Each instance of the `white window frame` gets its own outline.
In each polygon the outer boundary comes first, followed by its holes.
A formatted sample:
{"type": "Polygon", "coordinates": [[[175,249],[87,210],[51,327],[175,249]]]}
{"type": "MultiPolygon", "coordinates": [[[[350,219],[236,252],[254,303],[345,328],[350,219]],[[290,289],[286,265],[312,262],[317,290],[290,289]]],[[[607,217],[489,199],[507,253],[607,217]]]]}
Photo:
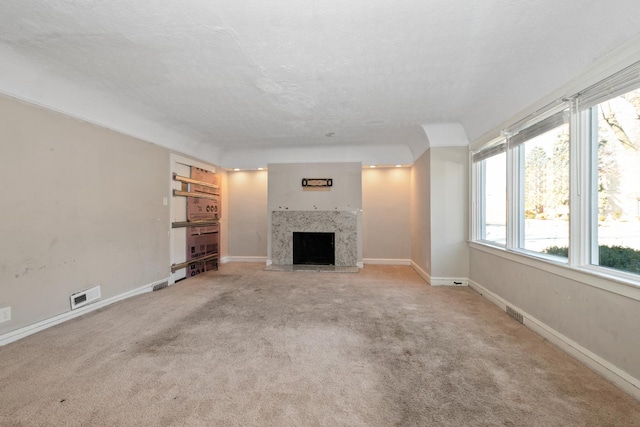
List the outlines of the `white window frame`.
{"type": "Polygon", "coordinates": [[[589,168],[583,168],[576,171],[576,176],[581,186],[585,187],[580,195],[582,199],[579,206],[580,212],[580,218],[576,225],[579,234],[575,236],[577,251],[571,265],[594,273],[617,277],[627,280],[637,282],[640,288],[640,274],[627,272],[599,265],[598,222],[598,145],[597,141],[598,129],[598,121],[597,112],[594,108],[600,103],[640,87],[640,81],[636,86],[624,89],[608,97],[599,98],[598,103],[585,108],[579,108],[579,101],[574,102],[575,108],[576,124],[583,138],[576,142],[577,149],[585,153],[583,157],[575,160],[585,162],[577,164],[589,164],[589,168]]]}
{"type": "Polygon", "coordinates": [[[502,136],[491,141],[475,152],[479,153],[500,139],[511,135],[552,114],[560,108],[570,107],[570,188],[569,255],[566,259],[524,249],[524,215],[520,215],[523,193],[522,183],[524,162],[523,143],[516,146],[507,146],[507,215],[506,246],[481,239],[483,223],[483,199],[482,165],[471,158],[472,217],[471,226],[471,247],[511,258],[525,257],[518,261],[537,266],[543,266],[547,270],[577,280],[585,281],[585,273],[589,278],[586,282],[597,287],[635,298],[640,300],[640,274],[630,273],[596,265],[591,262],[598,259],[597,220],[597,144],[592,143],[593,126],[597,127],[597,118],[593,118],[592,107],[600,103],[640,87],[640,61],[569,97],[556,100],[548,106],[505,129],[502,136]],[[619,284],[627,286],[620,289],[619,284]]]}
{"type": "MultiPolygon", "coordinates": [[[[513,226],[512,238],[507,247],[512,250],[533,256],[565,264],[568,263],[568,259],[531,250],[525,248],[525,197],[525,167],[526,161],[524,148],[527,142],[539,135],[535,135],[517,144],[508,143],[508,152],[512,151],[512,157],[508,164],[507,175],[511,174],[512,179],[508,179],[507,182],[512,182],[511,195],[510,199],[514,201],[509,208],[511,215],[511,222],[513,226]]],[[[557,114],[567,114],[567,110],[570,110],[570,105],[563,100],[559,100],[543,112],[537,115],[521,128],[525,129],[532,127],[546,119],[557,114]]],[[[570,137],[572,132],[569,115],[570,137]]],[[[569,252],[571,252],[571,242],[569,238],[569,252]]],[[[569,211],[572,212],[570,206],[569,211]]]]}
{"type": "MultiPolygon", "coordinates": [[[[479,241],[485,244],[502,248],[506,248],[508,244],[502,244],[496,241],[485,239],[486,233],[486,219],[485,215],[486,211],[486,182],[485,178],[486,174],[486,165],[485,160],[497,155],[507,152],[506,147],[506,138],[497,138],[490,143],[482,150],[476,153],[472,153],[470,157],[472,184],[473,188],[472,193],[472,204],[474,213],[476,214],[472,215],[471,234],[473,241],[479,241]],[[474,157],[478,155],[482,155],[485,150],[490,154],[480,160],[475,160],[474,157]],[[498,148],[504,146],[504,150],[498,148]]],[[[505,198],[507,196],[506,189],[505,190],[505,198]]],[[[507,202],[507,210],[508,208],[508,200],[507,202]]]]}

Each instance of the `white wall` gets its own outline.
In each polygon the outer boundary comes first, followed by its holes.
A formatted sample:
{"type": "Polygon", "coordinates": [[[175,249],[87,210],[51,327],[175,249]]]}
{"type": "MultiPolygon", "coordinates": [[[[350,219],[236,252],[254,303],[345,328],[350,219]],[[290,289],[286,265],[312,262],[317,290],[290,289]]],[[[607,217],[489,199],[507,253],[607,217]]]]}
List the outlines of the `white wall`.
{"type": "Polygon", "coordinates": [[[169,197],[169,150],[47,110],[0,96],[0,181],[2,185],[0,235],[0,307],[12,306],[12,321],[0,324],[0,335],[70,311],[70,294],[98,285],[102,287],[103,300],[169,277],[169,206],[163,204],[163,198],[169,197]]]}
{"type": "MultiPolygon", "coordinates": [[[[358,211],[358,262],[362,263],[362,172],[360,163],[292,163],[290,164],[268,164],[268,206],[267,229],[269,243],[271,236],[271,212],[278,210],[301,211],[342,211],[358,211]],[[333,185],[329,191],[304,191],[301,185],[302,178],[333,178],[333,185]]],[[[271,259],[271,248],[268,242],[268,258],[271,259]]]]}
{"type": "Polygon", "coordinates": [[[365,262],[406,261],[411,258],[410,204],[411,168],[364,168],[362,173],[363,229],[363,257],[365,262]]]}

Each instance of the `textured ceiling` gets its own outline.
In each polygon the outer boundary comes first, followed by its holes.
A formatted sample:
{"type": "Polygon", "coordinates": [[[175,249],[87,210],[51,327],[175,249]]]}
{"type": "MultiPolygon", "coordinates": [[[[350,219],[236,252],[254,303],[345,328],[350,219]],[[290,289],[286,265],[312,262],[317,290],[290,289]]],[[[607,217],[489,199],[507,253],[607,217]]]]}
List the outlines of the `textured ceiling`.
{"type": "Polygon", "coordinates": [[[292,159],[328,160],[329,153],[349,153],[360,160],[382,163],[409,163],[429,145],[428,125],[448,123],[463,129],[471,141],[571,79],[613,49],[640,34],[640,1],[630,0],[611,2],[575,0],[495,0],[473,1],[429,0],[386,1],[378,0],[285,0],[83,1],[41,0],[3,0],[0,4],[0,91],[212,161],[234,163],[251,156],[280,162],[290,152],[292,159]]]}

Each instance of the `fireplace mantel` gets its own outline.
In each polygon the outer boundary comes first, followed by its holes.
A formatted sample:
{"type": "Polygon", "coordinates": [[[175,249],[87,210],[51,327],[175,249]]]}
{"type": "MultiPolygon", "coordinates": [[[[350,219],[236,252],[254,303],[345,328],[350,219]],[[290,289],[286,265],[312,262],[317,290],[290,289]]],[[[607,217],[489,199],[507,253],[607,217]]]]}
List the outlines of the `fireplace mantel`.
{"type": "Polygon", "coordinates": [[[357,267],[357,211],[290,211],[273,211],[271,219],[272,223],[271,256],[272,265],[293,265],[293,232],[335,232],[335,267],[357,267]]]}

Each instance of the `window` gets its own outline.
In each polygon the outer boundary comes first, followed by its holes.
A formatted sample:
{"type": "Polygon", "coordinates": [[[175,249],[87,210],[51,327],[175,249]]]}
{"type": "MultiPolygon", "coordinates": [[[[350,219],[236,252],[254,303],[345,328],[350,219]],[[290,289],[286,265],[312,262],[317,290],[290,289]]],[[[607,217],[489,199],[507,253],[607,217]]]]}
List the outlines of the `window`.
{"type": "Polygon", "coordinates": [[[540,118],[533,118],[530,122],[511,132],[508,140],[509,148],[513,151],[514,165],[512,175],[514,181],[513,198],[515,206],[513,232],[514,238],[512,244],[514,248],[567,258],[569,243],[569,198],[570,142],[569,113],[564,102],[560,104],[540,118]]]}
{"type": "Polygon", "coordinates": [[[502,245],[506,245],[506,153],[504,152],[484,160],[485,187],[484,202],[484,225],[485,233],[483,237],[485,240],[492,241],[502,245]]]}
{"type": "Polygon", "coordinates": [[[541,133],[525,141],[519,146],[520,178],[519,198],[520,204],[518,209],[519,221],[521,228],[518,241],[518,247],[531,251],[548,253],[566,258],[568,254],[569,234],[569,124],[563,123],[548,130],[544,127],[541,133]]]}
{"type": "Polygon", "coordinates": [[[506,177],[506,143],[502,140],[500,143],[473,156],[478,178],[479,188],[478,202],[480,211],[478,237],[481,240],[503,246],[506,246],[506,218],[507,214],[506,177]]]}
{"type": "Polygon", "coordinates": [[[599,103],[589,109],[589,113],[591,129],[590,133],[593,161],[591,181],[592,185],[592,210],[591,215],[593,239],[591,258],[591,264],[623,271],[640,274],[640,88],[599,103]]]}
{"type": "Polygon", "coordinates": [[[473,154],[473,208],[472,235],[477,242],[501,246],[507,250],[551,261],[558,261],[570,267],[616,276],[640,285],[640,61],[566,99],[557,100],[504,130],[502,136],[473,154]]]}

